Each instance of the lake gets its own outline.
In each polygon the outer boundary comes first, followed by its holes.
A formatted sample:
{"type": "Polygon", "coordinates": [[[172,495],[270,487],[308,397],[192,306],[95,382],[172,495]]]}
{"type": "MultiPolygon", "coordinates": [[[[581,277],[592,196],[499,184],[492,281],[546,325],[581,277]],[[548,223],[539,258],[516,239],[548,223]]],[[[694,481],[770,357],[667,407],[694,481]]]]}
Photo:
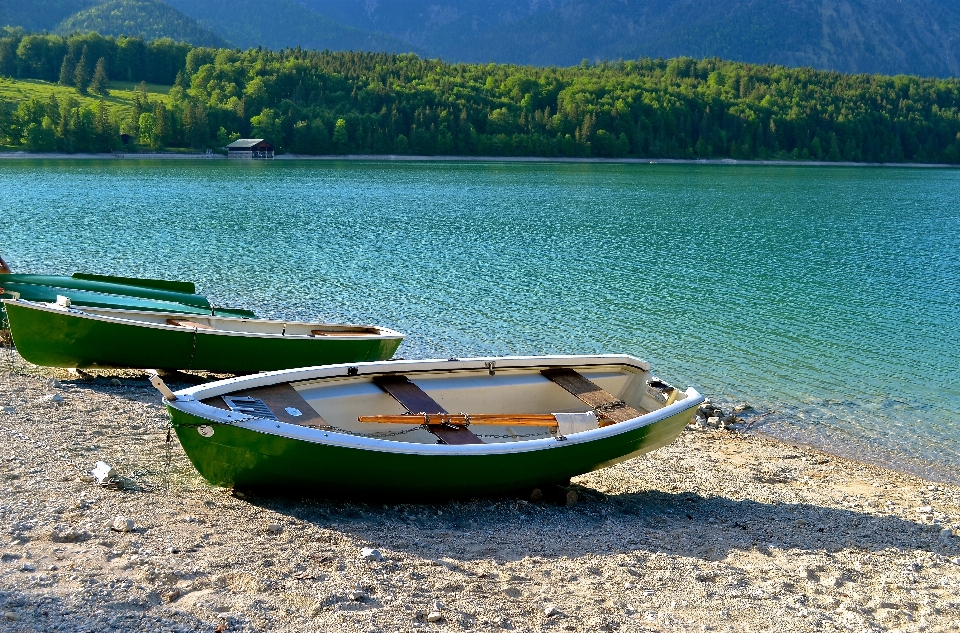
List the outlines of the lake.
{"type": "Polygon", "coordinates": [[[935,169],[733,165],[343,161],[142,161],[5,160],[0,163],[0,252],[17,272],[69,274],[73,271],[190,280],[217,305],[251,308],[266,316],[382,324],[410,334],[398,354],[406,358],[506,354],[626,352],[649,360],[663,379],[697,388],[720,403],[749,402],[763,417],[756,430],[948,481],[960,482],[960,171],[935,169]]]}

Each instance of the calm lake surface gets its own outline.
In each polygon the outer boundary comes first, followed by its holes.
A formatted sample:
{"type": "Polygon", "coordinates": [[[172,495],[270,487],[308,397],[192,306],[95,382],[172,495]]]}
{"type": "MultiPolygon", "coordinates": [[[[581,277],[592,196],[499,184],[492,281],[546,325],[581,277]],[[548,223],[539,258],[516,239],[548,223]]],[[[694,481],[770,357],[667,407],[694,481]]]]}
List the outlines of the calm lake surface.
{"type": "Polygon", "coordinates": [[[720,403],[748,402],[765,416],[755,429],[954,482],[960,477],[960,170],[696,165],[283,161],[248,163],[220,161],[59,161],[5,160],[0,163],[0,251],[17,272],[68,274],[77,271],[190,280],[216,304],[251,308],[266,316],[382,324],[410,334],[399,353],[406,358],[504,354],[626,352],[649,360],[663,379],[697,388],[720,403]]]}

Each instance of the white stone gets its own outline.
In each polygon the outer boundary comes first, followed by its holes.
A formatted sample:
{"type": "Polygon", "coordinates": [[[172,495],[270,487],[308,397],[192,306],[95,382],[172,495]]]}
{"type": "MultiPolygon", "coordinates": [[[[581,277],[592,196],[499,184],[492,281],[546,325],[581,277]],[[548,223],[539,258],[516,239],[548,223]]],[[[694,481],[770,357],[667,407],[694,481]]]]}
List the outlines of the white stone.
{"type": "Polygon", "coordinates": [[[29,563],[24,563],[21,568],[21,570],[27,572],[31,572],[35,571],[35,567],[33,564],[29,563]]]}
{"type": "Polygon", "coordinates": [[[544,609],[544,615],[549,618],[559,614],[559,610],[555,606],[551,605],[544,609]]]}
{"type": "Polygon", "coordinates": [[[59,394],[54,394],[43,397],[43,401],[53,404],[61,404],[64,402],[64,398],[59,394]]]}
{"type": "Polygon", "coordinates": [[[281,524],[275,523],[271,523],[266,526],[267,531],[273,534],[279,534],[283,529],[281,524]]]}
{"type": "Polygon", "coordinates": [[[115,378],[114,377],[111,381],[111,385],[114,386],[121,386],[121,382],[119,379],[115,378]]]}
{"type": "Polygon", "coordinates": [[[443,617],[441,613],[437,611],[433,611],[428,614],[426,618],[428,622],[436,622],[442,619],[443,617]]]}
{"type": "Polygon", "coordinates": [[[916,509],[917,513],[924,514],[930,514],[934,511],[933,510],[931,506],[921,506],[916,509]]]}
{"type": "Polygon", "coordinates": [[[940,537],[943,539],[948,539],[954,536],[953,530],[949,527],[944,527],[940,532],[940,537]]]}
{"type": "Polygon", "coordinates": [[[129,532],[133,531],[135,525],[134,520],[128,517],[118,516],[112,521],[111,527],[114,531],[123,532],[129,532]]]}
{"type": "Polygon", "coordinates": [[[108,464],[102,461],[97,461],[94,468],[90,473],[96,480],[98,484],[103,484],[116,475],[116,471],[108,464]]]}
{"type": "Polygon", "coordinates": [[[5,619],[9,621],[15,621],[18,619],[16,614],[14,612],[8,611],[4,613],[4,615],[5,619]]]}
{"type": "Polygon", "coordinates": [[[378,549],[366,547],[362,549],[360,555],[361,558],[368,561],[382,561],[383,557],[382,553],[378,549]]]}
{"type": "Polygon", "coordinates": [[[358,590],[349,592],[347,596],[349,600],[354,601],[361,601],[364,597],[364,593],[358,590]]]}

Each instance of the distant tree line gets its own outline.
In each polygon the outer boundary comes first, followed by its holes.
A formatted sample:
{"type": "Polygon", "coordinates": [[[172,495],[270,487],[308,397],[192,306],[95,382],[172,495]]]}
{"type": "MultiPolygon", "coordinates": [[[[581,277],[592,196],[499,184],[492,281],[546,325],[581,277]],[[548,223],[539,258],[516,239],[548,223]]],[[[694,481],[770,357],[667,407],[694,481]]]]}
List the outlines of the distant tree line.
{"type": "MultiPolygon", "coordinates": [[[[0,74],[60,81],[66,59],[103,61],[104,79],[129,79],[172,84],[169,107],[141,90],[128,117],[111,123],[148,147],[217,148],[237,137],[265,137],[281,151],[308,154],[351,153],[450,155],[779,159],[783,158],[882,162],[899,161],[960,163],[960,81],[903,76],[857,75],[692,58],[656,59],[545,68],[496,64],[450,64],[406,54],[211,49],[159,41],[80,35],[64,37],[10,33],[0,40],[0,74]]],[[[28,126],[36,124],[40,106],[19,104],[4,107],[8,141],[29,145],[28,126]]],[[[43,104],[49,127],[63,124],[65,104],[43,104]],[[51,115],[56,107],[61,114],[58,124],[51,115]]],[[[98,120],[92,110],[79,118],[98,120]]]]}

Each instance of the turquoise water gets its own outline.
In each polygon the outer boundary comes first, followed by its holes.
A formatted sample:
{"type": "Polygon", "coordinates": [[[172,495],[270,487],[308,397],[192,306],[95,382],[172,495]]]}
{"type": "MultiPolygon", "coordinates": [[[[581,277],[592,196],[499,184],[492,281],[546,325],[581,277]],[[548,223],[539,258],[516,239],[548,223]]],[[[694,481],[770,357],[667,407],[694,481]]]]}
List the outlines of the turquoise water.
{"type": "Polygon", "coordinates": [[[0,251],[17,272],[68,273],[77,270],[191,280],[217,304],[247,307],[269,316],[383,324],[410,334],[399,355],[410,358],[502,354],[627,352],[650,360],[663,378],[696,387],[721,403],[747,401],[764,417],[755,429],[957,482],[960,453],[960,170],[693,165],[339,162],[257,162],[4,161],[0,162],[0,251]]]}

